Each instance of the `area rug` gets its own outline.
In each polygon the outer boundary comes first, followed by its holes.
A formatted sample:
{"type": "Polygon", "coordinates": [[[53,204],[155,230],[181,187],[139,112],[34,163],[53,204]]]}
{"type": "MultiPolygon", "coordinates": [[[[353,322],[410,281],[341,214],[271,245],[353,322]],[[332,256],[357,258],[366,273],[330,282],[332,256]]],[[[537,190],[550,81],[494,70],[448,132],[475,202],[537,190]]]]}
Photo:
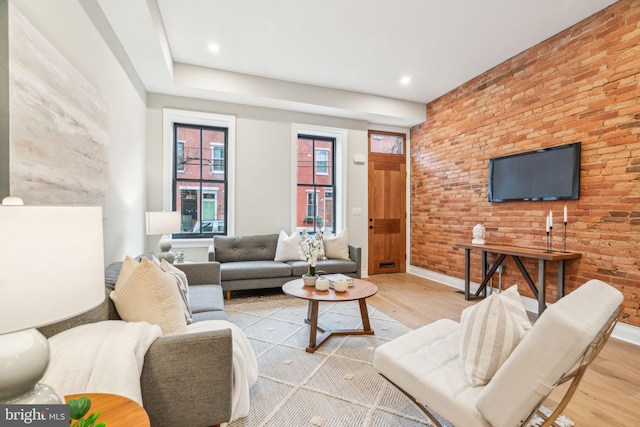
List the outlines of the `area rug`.
{"type": "MultiPolygon", "coordinates": [[[[224,303],[229,320],[243,329],[254,349],[258,362],[259,380],[250,390],[250,412],[248,416],[230,423],[229,427],[346,427],[415,427],[432,425],[419,409],[403,394],[381,377],[373,366],[373,354],[376,347],[411,330],[375,308],[368,306],[371,325],[376,334],[372,336],[356,336],[332,337],[314,353],[307,353],[305,349],[309,340],[309,326],[304,323],[307,312],[307,301],[281,295],[262,297],[238,298],[224,303]]],[[[320,303],[319,323],[335,329],[353,329],[362,328],[358,302],[327,303],[320,303]]],[[[441,419],[442,426],[454,427],[445,420],[441,419]]],[[[574,425],[566,418],[566,427],[574,425]]]]}

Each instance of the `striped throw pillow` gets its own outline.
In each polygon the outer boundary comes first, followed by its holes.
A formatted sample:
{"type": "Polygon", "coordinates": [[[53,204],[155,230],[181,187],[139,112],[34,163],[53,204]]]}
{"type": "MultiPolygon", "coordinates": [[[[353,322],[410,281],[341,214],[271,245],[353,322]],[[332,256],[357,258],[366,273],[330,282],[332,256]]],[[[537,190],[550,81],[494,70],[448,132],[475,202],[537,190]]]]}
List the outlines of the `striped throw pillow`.
{"type": "Polygon", "coordinates": [[[460,356],[465,372],[470,384],[475,387],[487,384],[491,379],[531,327],[523,307],[518,307],[518,303],[522,306],[516,287],[499,295],[495,293],[472,307],[466,308],[462,313],[460,325],[460,356]]]}

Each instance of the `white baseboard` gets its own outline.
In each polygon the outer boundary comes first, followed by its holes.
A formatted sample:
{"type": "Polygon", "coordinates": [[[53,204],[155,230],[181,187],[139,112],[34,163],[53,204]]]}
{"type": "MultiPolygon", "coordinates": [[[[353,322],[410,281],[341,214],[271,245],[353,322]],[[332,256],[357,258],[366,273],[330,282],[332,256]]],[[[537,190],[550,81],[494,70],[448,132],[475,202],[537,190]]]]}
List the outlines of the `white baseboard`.
{"type": "MultiPolygon", "coordinates": [[[[428,270],[413,266],[408,266],[407,273],[421,277],[464,291],[464,280],[428,270]]],[[[611,337],[640,346],[640,327],[638,327],[618,322],[613,331],[611,337]]],[[[521,297],[526,310],[533,313],[537,313],[538,303],[535,299],[528,297],[521,297]]],[[[474,292],[479,288],[479,283],[471,282],[471,291],[474,292]]],[[[503,283],[503,289],[509,287],[503,283]]]]}

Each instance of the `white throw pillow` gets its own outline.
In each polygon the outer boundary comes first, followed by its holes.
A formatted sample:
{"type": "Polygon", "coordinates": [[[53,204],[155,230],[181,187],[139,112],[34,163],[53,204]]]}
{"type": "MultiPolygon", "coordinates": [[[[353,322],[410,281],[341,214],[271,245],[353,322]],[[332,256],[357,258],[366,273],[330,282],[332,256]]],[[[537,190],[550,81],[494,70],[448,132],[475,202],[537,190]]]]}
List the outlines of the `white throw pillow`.
{"type": "Polygon", "coordinates": [[[325,254],[328,259],[340,259],[349,260],[348,233],[345,228],[336,235],[332,235],[331,231],[325,231],[323,238],[324,250],[325,254]]]}
{"type": "Polygon", "coordinates": [[[123,264],[124,277],[117,280],[114,291],[110,295],[122,320],[134,322],[143,321],[160,326],[164,336],[186,332],[186,323],[183,308],[182,298],[174,277],[164,272],[151,261],[145,257],[131,272],[132,262],[127,258],[123,264]]]}
{"type": "Polygon", "coordinates": [[[163,271],[168,274],[172,276],[175,280],[179,290],[183,303],[183,309],[185,317],[187,324],[191,324],[193,322],[193,318],[189,300],[189,292],[188,281],[185,273],[181,270],[175,267],[165,260],[163,259],[160,266],[163,271]]]}
{"type": "Polygon", "coordinates": [[[281,231],[278,239],[274,261],[284,262],[288,261],[297,260],[304,260],[298,250],[298,245],[300,241],[300,235],[297,231],[293,232],[291,236],[289,236],[283,231],[281,231]]]}
{"type": "Polygon", "coordinates": [[[517,293],[517,287],[499,295],[494,293],[484,300],[471,307],[466,308],[462,313],[460,325],[460,358],[470,384],[474,387],[487,384],[505,361],[526,333],[525,324],[528,320],[523,306],[521,313],[516,304],[522,305],[518,294],[516,300],[513,295],[517,293]]]}

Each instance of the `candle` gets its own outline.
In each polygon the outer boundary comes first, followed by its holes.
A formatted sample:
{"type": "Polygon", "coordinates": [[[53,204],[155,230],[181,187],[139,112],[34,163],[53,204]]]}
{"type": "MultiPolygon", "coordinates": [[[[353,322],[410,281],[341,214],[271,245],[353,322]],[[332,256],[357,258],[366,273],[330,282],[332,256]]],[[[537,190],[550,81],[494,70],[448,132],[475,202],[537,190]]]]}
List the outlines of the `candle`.
{"type": "Polygon", "coordinates": [[[565,204],[564,209],[564,223],[566,224],[568,222],[567,217],[568,219],[567,214],[567,207],[565,204]]]}
{"type": "Polygon", "coordinates": [[[546,221],[546,231],[548,234],[550,230],[549,225],[549,217],[547,214],[546,221]]]}
{"type": "Polygon", "coordinates": [[[553,215],[551,209],[549,212],[549,218],[550,228],[554,227],[553,226],[553,215]]]}

